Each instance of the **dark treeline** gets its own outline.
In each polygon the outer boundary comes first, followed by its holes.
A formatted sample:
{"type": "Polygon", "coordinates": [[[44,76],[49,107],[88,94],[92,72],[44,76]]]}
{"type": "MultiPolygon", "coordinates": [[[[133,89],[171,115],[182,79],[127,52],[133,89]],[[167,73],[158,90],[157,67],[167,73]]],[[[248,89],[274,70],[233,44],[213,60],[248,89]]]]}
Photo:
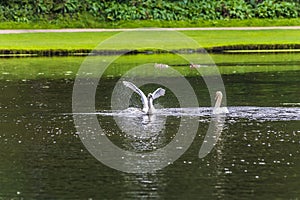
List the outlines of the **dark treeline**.
{"type": "Polygon", "coordinates": [[[0,0],[0,21],[32,22],[42,20],[54,20],[60,18],[69,17],[75,19],[81,16],[86,16],[91,17],[100,21],[140,20],[196,20],[200,19],[207,20],[234,19],[269,18],[295,18],[300,17],[300,0],[289,0],[285,1],[281,0],[212,0],[169,0],[165,1],[161,0],[22,0],[0,0]]]}

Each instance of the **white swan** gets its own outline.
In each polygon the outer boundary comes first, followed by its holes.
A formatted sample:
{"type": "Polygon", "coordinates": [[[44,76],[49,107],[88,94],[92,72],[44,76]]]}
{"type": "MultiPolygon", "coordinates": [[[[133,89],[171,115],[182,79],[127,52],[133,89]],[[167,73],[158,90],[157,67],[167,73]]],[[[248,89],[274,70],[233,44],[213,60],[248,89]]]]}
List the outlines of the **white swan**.
{"type": "Polygon", "coordinates": [[[162,69],[169,68],[169,65],[160,63],[155,63],[154,66],[156,68],[162,69]]]}
{"type": "Polygon", "coordinates": [[[229,113],[228,109],[226,108],[228,107],[220,107],[221,105],[222,100],[223,96],[222,92],[221,91],[217,91],[216,94],[215,98],[216,102],[215,103],[215,107],[213,109],[213,114],[222,114],[229,113]]]}
{"type": "Polygon", "coordinates": [[[156,89],[153,93],[149,93],[147,97],[145,95],[139,88],[132,83],[127,81],[123,81],[123,84],[127,87],[131,89],[135,92],[141,96],[142,104],[143,102],[143,107],[142,111],[147,114],[153,114],[155,111],[155,109],[153,105],[153,100],[159,98],[160,96],[164,96],[165,92],[165,90],[161,88],[156,89]]]}
{"type": "Polygon", "coordinates": [[[190,66],[191,70],[192,69],[200,68],[202,66],[199,64],[195,64],[191,63],[190,66]]]}

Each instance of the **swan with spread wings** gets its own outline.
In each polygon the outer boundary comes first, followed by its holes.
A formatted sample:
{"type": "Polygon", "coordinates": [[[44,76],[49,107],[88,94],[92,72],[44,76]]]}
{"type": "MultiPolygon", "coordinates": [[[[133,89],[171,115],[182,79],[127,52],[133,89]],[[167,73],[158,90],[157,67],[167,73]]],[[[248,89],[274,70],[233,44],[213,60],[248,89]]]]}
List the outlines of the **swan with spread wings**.
{"type": "Polygon", "coordinates": [[[161,88],[156,89],[153,93],[149,93],[147,97],[146,96],[139,88],[132,83],[127,81],[123,81],[123,84],[127,87],[131,89],[135,92],[141,96],[141,100],[142,100],[143,107],[142,111],[147,114],[153,114],[155,111],[155,109],[153,105],[153,100],[154,100],[160,97],[160,96],[164,96],[165,92],[165,90],[161,88]]]}

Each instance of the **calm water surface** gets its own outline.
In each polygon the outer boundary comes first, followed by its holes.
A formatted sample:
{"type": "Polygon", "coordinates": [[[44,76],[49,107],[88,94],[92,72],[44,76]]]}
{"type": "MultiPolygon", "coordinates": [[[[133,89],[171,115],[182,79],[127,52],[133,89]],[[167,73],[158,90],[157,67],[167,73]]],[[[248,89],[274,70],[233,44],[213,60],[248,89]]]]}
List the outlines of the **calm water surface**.
{"type": "MultiPolygon", "coordinates": [[[[166,167],[153,173],[126,173],[107,167],[90,154],[81,141],[75,128],[72,114],[72,91],[74,82],[74,78],[53,78],[19,79],[5,78],[5,72],[0,81],[0,120],[1,124],[0,141],[0,199],[145,199],[232,199],[300,199],[300,128],[299,89],[300,65],[297,70],[289,71],[251,73],[228,75],[223,76],[227,94],[227,103],[230,113],[223,119],[217,142],[210,152],[204,157],[199,156],[211,118],[209,114],[210,99],[203,81],[193,77],[187,78],[193,86],[199,88],[196,93],[203,112],[195,116],[189,116],[191,120],[196,120],[199,124],[196,136],[191,145],[181,157],[166,167]]],[[[179,126],[181,114],[174,115],[173,109],[178,106],[174,97],[169,90],[169,98],[162,97],[156,101],[168,111],[172,110],[173,114],[158,115],[149,126],[144,128],[149,134],[143,138],[129,129],[135,126],[147,125],[147,119],[143,125],[141,116],[133,118],[109,115],[97,115],[98,120],[106,131],[109,139],[120,148],[139,153],[154,151],[167,145],[175,136],[179,126]],[[126,133],[121,131],[122,124],[128,129],[126,133]]],[[[111,92],[118,78],[105,78],[101,88],[97,88],[96,107],[99,112],[110,110],[110,100],[111,92]]],[[[132,105],[139,107],[139,97],[132,95],[132,105]]],[[[145,91],[152,91],[152,87],[144,87],[145,91]]],[[[50,57],[45,62],[51,61],[50,57]]]]}

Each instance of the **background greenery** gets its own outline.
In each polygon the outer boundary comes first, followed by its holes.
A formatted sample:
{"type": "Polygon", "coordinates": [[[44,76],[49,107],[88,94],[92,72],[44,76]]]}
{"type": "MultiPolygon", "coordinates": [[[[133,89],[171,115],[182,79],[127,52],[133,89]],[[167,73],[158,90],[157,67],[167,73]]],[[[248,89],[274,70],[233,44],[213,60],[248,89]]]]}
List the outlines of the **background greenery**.
{"type": "Polygon", "coordinates": [[[58,24],[64,21],[64,27],[68,27],[68,21],[74,27],[94,27],[102,23],[119,23],[119,22],[140,20],[145,21],[192,21],[196,23],[197,21],[224,20],[236,19],[241,20],[257,18],[268,19],[287,19],[300,17],[300,0],[226,0],[169,0],[165,1],[161,0],[68,0],[23,0],[25,1],[14,0],[8,1],[4,0],[0,0],[0,22],[34,23],[49,24],[58,24]]]}

